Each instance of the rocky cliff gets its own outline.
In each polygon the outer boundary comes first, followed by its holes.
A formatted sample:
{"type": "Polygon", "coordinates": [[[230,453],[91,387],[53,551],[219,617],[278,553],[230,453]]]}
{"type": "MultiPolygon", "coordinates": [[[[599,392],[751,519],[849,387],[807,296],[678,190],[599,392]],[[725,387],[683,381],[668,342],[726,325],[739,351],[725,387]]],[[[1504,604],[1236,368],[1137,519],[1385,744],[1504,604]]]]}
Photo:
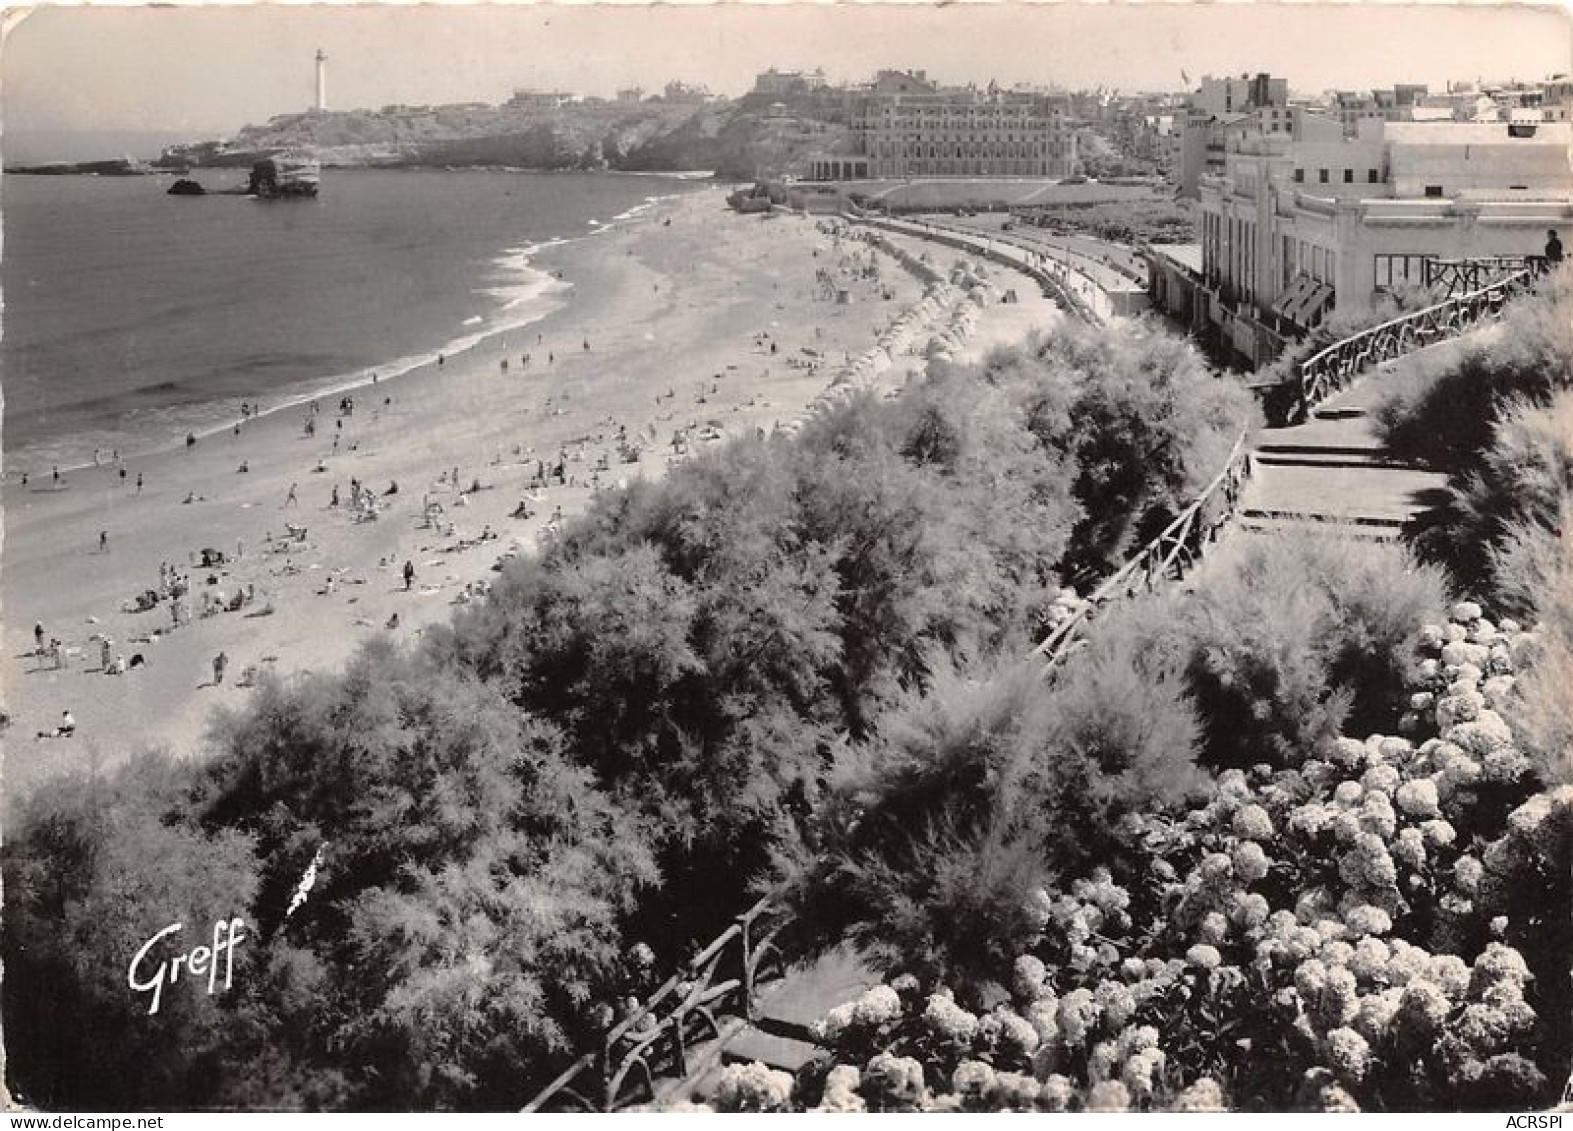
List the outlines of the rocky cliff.
{"type": "Polygon", "coordinates": [[[844,134],[839,106],[825,99],[805,98],[794,104],[746,99],[713,101],[651,99],[635,103],[589,99],[556,106],[462,104],[432,107],[389,106],[377,111],[313,112],[276,117],[262,126],[248,126],[227,142],[205,142],[167,148],[157,164],[166,168],[247,165],[267,153],[288,149],[309,150],[329,167],[402,166],[452,167],[503,166],[543,169],[610,169],[648,171],[712,170],[725,180],[783,173],[813,150],[835,144],[844,134]]]}

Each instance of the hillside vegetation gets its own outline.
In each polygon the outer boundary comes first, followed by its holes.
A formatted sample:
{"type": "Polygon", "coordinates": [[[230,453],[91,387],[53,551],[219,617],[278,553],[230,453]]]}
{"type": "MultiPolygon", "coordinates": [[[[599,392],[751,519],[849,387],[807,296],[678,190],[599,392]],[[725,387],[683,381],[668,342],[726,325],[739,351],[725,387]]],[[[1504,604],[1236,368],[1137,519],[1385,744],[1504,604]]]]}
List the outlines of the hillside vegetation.
{"type": "Polygon", "coordinates": [[[243,165],[280,148],[314,151],[326,165],[342,166],[506,166],[542,169],[610,169],[636,171],[711,170],[723,178],[744,179],[780,172],[813,150],[832,146],[843,136],[841,104],[821,98],[801,97],[774,108],[770,102],[752,96],[734,100],[663,99],[619,103],[591,98],[554,107],[471,104],[424,107],[389,106],[379,110],[311,112],[279,116],[261,126],[247,126],[226,143],[208,142],[168,148],[158,163],[166,167],[243,165]]]}

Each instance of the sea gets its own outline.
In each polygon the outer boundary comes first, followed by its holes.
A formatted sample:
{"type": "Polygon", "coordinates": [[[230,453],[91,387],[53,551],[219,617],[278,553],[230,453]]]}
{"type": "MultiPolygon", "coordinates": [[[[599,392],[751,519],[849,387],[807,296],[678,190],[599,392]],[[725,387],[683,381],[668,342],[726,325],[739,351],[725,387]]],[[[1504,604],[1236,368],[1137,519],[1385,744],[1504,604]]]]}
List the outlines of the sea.
{"type": "Polygon", "coordinates": [[[0,181],[0,375],[5,476],[80,465],[119,450],[123,458],[180,444],[187,433],[227,427],[245,401],[267,410],[408,370],[443,353],[454,356],[490,334],[535,321],[562,303],[564,285],[532,263],[541,248],[645,219],[658,199],[695,188],[694,181],[640,175],[459,170],[326,170],[317,199],[265,201],[211,191],[243,183],[244,170],[198,170],[206,197],[168,197],[169,177],[5,176],[0,181]]]}

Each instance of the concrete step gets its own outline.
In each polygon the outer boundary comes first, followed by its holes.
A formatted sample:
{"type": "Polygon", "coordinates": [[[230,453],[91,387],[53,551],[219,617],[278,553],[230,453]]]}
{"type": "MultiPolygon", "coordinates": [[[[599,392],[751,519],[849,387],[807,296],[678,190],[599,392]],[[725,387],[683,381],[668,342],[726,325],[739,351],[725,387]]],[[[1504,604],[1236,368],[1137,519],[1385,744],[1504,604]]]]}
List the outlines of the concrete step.
{"type": "Polygon", "coordinates": [[[1238,518],[1237,529],[1248,535],[1309,535],[1386,544],[1398,543],[1402,528],[1390,525],[1373,525],[1320,519],[1310,516],[1242,515],[1238,518]]]}
{"type": "Polygon", "coordinates": [[[1241,500],[1241,514],[1266,518],[1301,517],[1366,525],[1401,526],[1418,512],[1445,496],[1447,477],[1439,473],[1378,466],[1312,466],[1267,464],[1257,467],[1241,500]]]}
{"type": "Polygon", "coordinates": [[[725,1043],[721,1053],[722,1063],[747,1063],[760,1062],[771,1068],[794,1074],[823,1051],[818,1046],[806,1041],[766,1033],[757,1028],[745,1028],[725,1043]]]}
{"type": "Polygon", "coordinates": [[[1367,416],[1367,410],[1365,406],[1350,404],[1337,404],[1330,400],[1313,410],[1312,415],[1313,419],[1333,421],[1363,418],[1367,416]]]}
{"type": "Polygon", "coordinates": [[[1409,465],[1389,460],[1380,452],[1364,448],[1296,447],[1259,448],[1254,454],[1255,463],[1263,465],[1321,467],[1374,467],[1407,469],[1409,465]]]}

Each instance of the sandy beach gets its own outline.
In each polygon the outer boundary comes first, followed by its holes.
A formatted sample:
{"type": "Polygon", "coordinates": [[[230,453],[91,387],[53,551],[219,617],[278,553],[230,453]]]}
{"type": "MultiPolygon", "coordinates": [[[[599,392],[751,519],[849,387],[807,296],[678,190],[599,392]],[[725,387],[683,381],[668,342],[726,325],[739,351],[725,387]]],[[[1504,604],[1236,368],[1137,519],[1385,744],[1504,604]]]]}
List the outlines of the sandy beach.
{"type": "MultiPolygon", "coordinates": [[[[533,553],[549,521],[580,511],[596,490],[663,472],[671,461],[742,429],[768,429],[799,419],[848,360],[871,348],[881,330],[923,298],[923,285],[892,258],[849,239],[837,245],[813,217],[732,215],[716,190],[666,200],[637,221],[541,252],[536,265],[561,276],[560,307],[537,324],[483,341],[466,353],[353,392],[354,412],[343,414],[337,397],[321,398],[310,436],[301,407],[272,413],[184,448],[113,466],[68,472],[61,486],[38,474],[25,486],[6,474],[3,560],[3,701],[14,722],[6,735],[4,785],[13,797],[60,769],[108,764],[153,746],[200,757],[212,711],[244,703],[249,673],[333,670],[362,640],[380,633],[407,639],[478,593],[503,555],[533,553]],[[159,588],[162,562],[189,576],[189,622],[174,628],[169,600],[129,612],[137,595],[159,588]],[[357,519],[350,504],[352,477],[376,499],[377,518],[357,519]],[[204,594],[250,595],[241,608],[202,616],[204,594]],[[63,643],[62,665],[35,653],[34,624],[63,643]],[[144,662],[116,676],[100,668],[105,635],[111,657],[144,662]],[[531,488],[539,469],[562,462],[567,483],[531,488]],[[39,740],[69,708],[77,722],[74,736],[39,740]],[[206,569],[195,563],[205,547],[224,553],[225,563],[206,569]],[[213,659],[222,651],[229,662],[216,686],[213,659]],[[415,571],[408,590],[401,572],[408,561],[415,571]],[[533,516],[513,517],[527,499],[533,516]],[[425,504],[442,509],[428,525],[425,504]]],[[[965,353],[973,355],[1059,317],[1024,277],[993,267],[991,277],[1023,301],[985,306],[965,353]]],[[[902,355],[881,381],[897,386],[923,360],[902,355]]],[[[931,262],[943,269],[961,256],[933,247],[931,262]]]]}

